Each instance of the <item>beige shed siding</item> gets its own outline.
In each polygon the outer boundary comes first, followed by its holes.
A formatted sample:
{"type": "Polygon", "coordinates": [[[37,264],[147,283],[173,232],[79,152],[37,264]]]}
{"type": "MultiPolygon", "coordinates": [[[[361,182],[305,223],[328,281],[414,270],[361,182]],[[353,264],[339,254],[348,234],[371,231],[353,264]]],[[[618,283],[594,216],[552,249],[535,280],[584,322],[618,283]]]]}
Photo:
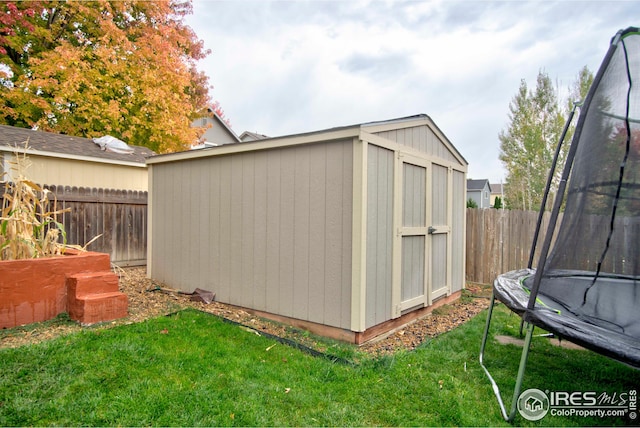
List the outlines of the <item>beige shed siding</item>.
{"type": "MultiPolygon", "coordinates": [[[[432,215],[432,225],[437,226],[449,226],[448,215],[448,197],[449,193],[448,178],[448,169],[439,165],[434,164],[432,170],[432,205],[431,209],[432,215]]],[[[447,286],[447,272],[449,260],[448,259],[448,237],[446,233],[441,234],[433,234],[431,237],[431,255],[432,259],[431,266],[431,290],[437,290],[447,286]]]]}
{"type": "Polygon", "coordinates": [[[448,169],[439,165],[434,164],[432,170],[432,225],[447,225],[448,209],[448,196],[449,192],[448,185],[448,169]]]}
{"type": "Polygon", "coordinates": [[[404,236],[402,239],[402,274],[401,298],[403,302],[411,300],[424,294],[425,274],[426,273],[425,266],[425,236],[404,236]]]}
{"type": "MultiPolygon", "coordinates": [[[[427,191],[426,187],[427,171],[426,167],[405,163],[402,166],[402,222],[401,226],[407,228],[412,227],[424,229],[427,225],[427,191]]],[[[425,275],[426,271],[425,260],[425,238],[424,233],[413,236],[402,236],[402,246],[401,301],[405,302],[424,295],[425,291],[425,275]]]]}
{"type": "Polygon", "coordinates": [[[219,301],[341,328],[349,329],[351,320],[352,155],[352,143],[345,141],[289,147],[152,165],[153,188],[158,190],[152,200],[153,227],[151,276],[187,292],[199,287],[215,291],[219,301]],[[177,250],[171,248],[174,242],[188,242],[190,246],[177,250]]]}
{"type": "Polygon", "coordinates": [[[466,217],[466,200],[465,195],[466,181],[464,172],[453,171],[452,176],[452,194],[453,198],[452,209],[452,252],[453,256],[451,261],[452,267],[452,292],[458,291],[464,288],[465,274],[465,239],[466,217]]]}
{"type": "Polygon", "coordinates": [[[41,156],[29,155],[29,159],[32,165],[27,171],[29,178],[37,183],[70,186],[147,191],[148,185],[147,168],[143,165],[138,167],[104,163],[67,159],[57,157],[53,158],[41,156]]]}
{"type": "Polygon", "coordinates": [[[396,142],[403,145],[410,147],[426,154],[444,159],[449,161],[458,163],[457,159],[427,125],[417,126],[375,133],[376,135],[396,142]]]}
{"type": "Polygon", "coordinates": [[[425,186],[426,180],[426,168],[409,164],[404,164],[403,169],[403,209],[402,207],[403,216],[402,227],[424,227],[426,224],[426,199],[427,195],[425,186]]]}
{"type": "MultiPolygon", "coordinates": [[[[464,239],[465,227],[464,210],[460,211],[459,207],[464,205],[464,180],[466,169],[466,164],[449,142],[443,141],[439,131],[427,123],[388,130],[370,130],[376,136],[408,148],[407,152],[413,156],[422,157],[419,153],[423,153],[428,163],[427,226],[435,226],[435,232],[427,236],[427,260],[426,273],[430,296],[427,301],[461,290],[464,286],[464,239]]],[[[402,278],[401,300],[405,301],[419,295],[421,291],[418,286],[425,278],[419,276],[420,267],[425,255],[423,250],[425,236],[402,237],[402,254],[400,267],[402,278]]],[[[412,212],[405,203],[418,193],[405,189],[403,196],[402,226],[419,225],[421,214],[412,212]]],[[[404,182],[413,180],[411,168],[405,168],[402,173],[404,182]]],[[[399,150],[402,157],[402,149],[391,144],[387,147],[399,150]]],[[[388,146],[381,140],[371,140],[383,146],[388,146]]]]}
{"type": "Polygon", "coordinates": [[[394,152],[374,145],[369,145],[367,153],[367,220],[366,253],[367,257],[366,278],[366,319],[365,323],[366,329],[392,318],[392,258],[393,242],[394,168],[394,152]]]}

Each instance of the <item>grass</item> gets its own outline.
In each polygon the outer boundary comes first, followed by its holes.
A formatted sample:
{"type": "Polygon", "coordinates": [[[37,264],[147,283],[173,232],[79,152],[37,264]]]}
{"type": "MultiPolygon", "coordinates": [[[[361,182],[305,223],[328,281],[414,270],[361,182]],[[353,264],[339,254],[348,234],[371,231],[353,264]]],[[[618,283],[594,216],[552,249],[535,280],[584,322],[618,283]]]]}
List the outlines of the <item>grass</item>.
{"type": "MultiPolygon", "coordinates": [[[[326,348],[358,363],[344,364],[313,356],[269,338],[262,337],[210,315],[186,309],[175,315],[108,329],[88,330],[39,344],[0,351],[0,426],[84,425],[241,426],[491,426],[504,425],[490,386],[477,361],[479,345],[485,318],[484,313],[455,330],[425,343],[415,351],[374,359],[361,354],[355,347],[327,343],[326,348]]],[[[622,393],[640,385],[638,372],[589,352],[553,347],[544,338],[535,338],[523,387],[563,391],[604,391],[622,393]]],[[[492,342],[487,349],[486,361],[504,391],[512,390],[521,348],[492,342]]],[[[591,419],[547,416],[539,422],[530,422],[517,415],[517,425],[572,426],[629,424],[625,419],[591,419]]],[[[494,334],[516,334],[519,324],[518,318],[499,308],[494,313],[494,334]]]]}

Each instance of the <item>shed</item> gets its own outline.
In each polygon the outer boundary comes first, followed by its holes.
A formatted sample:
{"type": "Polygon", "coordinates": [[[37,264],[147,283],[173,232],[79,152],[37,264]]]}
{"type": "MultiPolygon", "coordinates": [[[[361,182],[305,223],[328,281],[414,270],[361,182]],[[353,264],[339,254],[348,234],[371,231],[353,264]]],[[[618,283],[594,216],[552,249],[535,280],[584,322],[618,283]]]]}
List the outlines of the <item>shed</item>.
{"type": "Polygon", "coordinates": [[[147,160],[150,176],[149,210],[148,275],[154,279],[186,292],[199,288],[215,291],[217,300],[330,337],[361,343],[429,312],[432,308],[459,297],[465,281],[466,161],[428,115],[420,115],[186,152],[155,156],[147,160]]]}
{"type": "Polygon", "coordinates": [[[16,153],[26,153],[29,157],[32,165],[27,174],[32,181],[42,184],[142,191],[147,191],[148,182],[145,158],[154,154],[149,148],[138,146],[131,146],[133,153],[117,153],[103,150],[90,139],[5,125],[0,125],[0,173],[11,174],[10,163],[16,153]],[[29,142],[26,150],[25,142],[29,142]]]}

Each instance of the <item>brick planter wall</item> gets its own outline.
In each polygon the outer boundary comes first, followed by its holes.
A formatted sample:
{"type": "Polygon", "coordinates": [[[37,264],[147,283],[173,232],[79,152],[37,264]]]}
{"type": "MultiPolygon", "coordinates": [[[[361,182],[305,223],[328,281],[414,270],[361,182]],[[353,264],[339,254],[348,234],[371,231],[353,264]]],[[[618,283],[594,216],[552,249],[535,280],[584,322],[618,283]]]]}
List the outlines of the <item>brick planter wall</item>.
{"type": "Polygon", "coordinates": [[[69,312],[71,317],[85,324],[106,321],[127,316],[127,296],[118,292],[118,277],[110,271],[110,262],[108,254],[67,250],[67,254],[63,256],[24,260],[0,261],[0,328],[9,328],[21,325],[44,321],[51,319],[64,312],[69,312]],[[101,279],[93,280],[92,284],[83,287],[78,297],[76,291],[78,274],[88,274],[99,273],[108,284],[106,292],[101,279]],[[71,296],[68,292],[71,283],[75,284],[71,296]],[[71,312],[69,305],[70,300],[74,306],[71,312]],[[96,287],[96,292],[92,292],[92,287],[96,287]],[[105,293],[113,297],[105,297],[105,293]]]}

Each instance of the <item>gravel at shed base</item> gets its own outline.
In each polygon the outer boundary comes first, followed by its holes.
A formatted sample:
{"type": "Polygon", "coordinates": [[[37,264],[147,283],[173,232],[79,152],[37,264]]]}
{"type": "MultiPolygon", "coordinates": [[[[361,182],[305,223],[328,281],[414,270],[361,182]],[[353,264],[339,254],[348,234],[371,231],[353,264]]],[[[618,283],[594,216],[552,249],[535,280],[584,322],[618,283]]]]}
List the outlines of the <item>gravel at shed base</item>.
{"type": "MultiPolygon", "coordinates": [[[[129,296],[129,317],[89,327],[84,327],[63,317],[57,320],[4,330],[0,330],[0,348],[12,348],[48,340],[87,328],[98,329],[139,322],[155,317],[167,315],[189,307],[213,314],[270,334],[302,342],[305,346],[324,351],[322,344],[316,342],[308,335],[302,334],[290,327],[254,316],[240,308],[216,302],[208,304],[191,301],[189,295],[163,290],[170,290],[163,284],[157,283],[146,277],[145,267],[117,269],[120,276],[120,290],[129,296]]],[[[446,306],[439,308],[431,314],[408,325],[381,339],[362,345],[361,350],[375,356],[395,353],[400,350],[413,350],[426,339],[435,337],[460,325],[488,307],[491,286],[467,284],[466,297],[446,306]]]]}

